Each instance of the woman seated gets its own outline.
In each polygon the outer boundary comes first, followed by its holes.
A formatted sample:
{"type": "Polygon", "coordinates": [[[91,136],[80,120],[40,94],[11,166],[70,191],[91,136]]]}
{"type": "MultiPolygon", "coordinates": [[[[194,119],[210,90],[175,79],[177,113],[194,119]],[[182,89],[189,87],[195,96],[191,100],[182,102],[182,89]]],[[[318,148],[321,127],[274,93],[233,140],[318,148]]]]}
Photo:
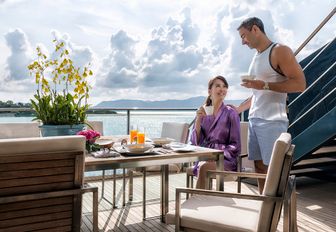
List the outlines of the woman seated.
{"type": "MultiPolygon", "coordinates": [[[[191,144],[221,150],[224,152],[224,169],[228,171],[237,171],[237,157],[240,153],[241,148],[240,135],[240,120],[237,111],[233,108],[224,104],[223,101],[227,93],[228,88],[228,84],[225,78],[221,76],[216,76],[208,82],[208,96],[205,103],[205,106],[201,106],[196,113],[196,118],[193,130],[191,136],[191,144]],[[206,106],[212,106],[213,110],[208,110],[207,115],[205,109],[206,106]]],[[[207,171],[216,169],[216,161],[202,161],[196,163],[193,170],[194,175],[198,177],[196,185],[196,188],[205,189],[205,180],[207,171]]]]}

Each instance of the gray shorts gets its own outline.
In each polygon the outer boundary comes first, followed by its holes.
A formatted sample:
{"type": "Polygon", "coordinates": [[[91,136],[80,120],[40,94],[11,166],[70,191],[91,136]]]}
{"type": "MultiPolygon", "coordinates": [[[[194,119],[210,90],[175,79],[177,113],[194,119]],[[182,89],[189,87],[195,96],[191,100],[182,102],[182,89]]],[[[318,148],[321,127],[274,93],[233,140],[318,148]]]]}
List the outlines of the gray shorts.
{"type": "Polygon", "coordinates": [[[281,133],[287,132],[288,126],[288,121],[271,121],[257,118],[253,118],[249,120],[248,143],[248,154],[249,160],[262,160],[264,164],[268,166],[270,161],[274,143],[281,133]]]}

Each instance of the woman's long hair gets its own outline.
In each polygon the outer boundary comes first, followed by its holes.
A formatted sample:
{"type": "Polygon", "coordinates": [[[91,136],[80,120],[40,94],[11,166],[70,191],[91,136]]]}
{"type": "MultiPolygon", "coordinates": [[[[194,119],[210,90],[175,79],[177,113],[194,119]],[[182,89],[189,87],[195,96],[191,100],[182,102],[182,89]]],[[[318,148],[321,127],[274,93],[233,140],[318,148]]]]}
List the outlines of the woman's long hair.
{"type": "MultiPolygon", "coordinates": [[[[224,77],[222,76],[217,76],[209,80],[208,85],[208,90],[210,90],[211,89],[213,85],[215,80],[217,80],[217,79],[222,81],[228,89],[229,86],[228,83],[224,77]]],[[[210,95],[206,98],[205,105],[207,106],[211,106],[212,104],[212,100],[210,96],[210,95]]]]}

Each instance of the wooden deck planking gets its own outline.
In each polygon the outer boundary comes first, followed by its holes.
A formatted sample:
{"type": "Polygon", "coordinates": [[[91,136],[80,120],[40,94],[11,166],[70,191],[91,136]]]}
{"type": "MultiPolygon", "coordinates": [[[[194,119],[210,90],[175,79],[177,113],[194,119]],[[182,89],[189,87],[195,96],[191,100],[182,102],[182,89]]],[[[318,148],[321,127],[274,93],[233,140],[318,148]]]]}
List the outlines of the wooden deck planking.
{"type": "MultiPolygon", "coordinates": [[[[106,200],[99,199],[99,231],[116,231],[120,232],[129,231],[139,232],[144,231],[155,232],[157,231],[170,232],[174,231],[174,226],[161,223],[159,218],[160,210],[160,175],[154,175],[152,176],[147,176],[147,206],[146,211],[148,219],[144,221],[142,219],[142,177],[135,177],[133,185],[134,191],[132,204],[127,203],[125,207],[121,207],[122,201],[122,179],[117,179],[117,188],[116,195],[118,208],[114,209],[106,200]]],[[[299,177],[297,180],[297,191],[298,227],[299,231],[307,232],[314,231],[336,231],[336,218],[335,214],[336,206],[336,199],[334,196],[336,188],[336,182],[331,182],[305,177],[299,177]]],[[[85,194],[83,200],[83,221],[81,231],[84,232],[92,231],[92,199],[91,194],[85,194]]],[[[175,188],[179,186],[185,186],[185,173],[176,174],[170,175],[169,196],[169,210],[175,209],[175,188]]],[[[105,183],[105,197],[112,201],[112,181],[110,180],[105,183]]],[[[243,184],[243,192],[248,193],[257,193],[256,187],[248,184],[243,184]]],[[[225,191],[236,191],[236,182],[229,182],[225,184],[225,191]]],[[[101,181],[90,182],[90,185],[99,187],[99,198],[101,189],[101,181]]],[[[282,231],[283,222],[281,217],[278,227],[278,232],[282,231]]],[[[126,203],[128,194],[128,182],[126,182],[126,203]]]]}

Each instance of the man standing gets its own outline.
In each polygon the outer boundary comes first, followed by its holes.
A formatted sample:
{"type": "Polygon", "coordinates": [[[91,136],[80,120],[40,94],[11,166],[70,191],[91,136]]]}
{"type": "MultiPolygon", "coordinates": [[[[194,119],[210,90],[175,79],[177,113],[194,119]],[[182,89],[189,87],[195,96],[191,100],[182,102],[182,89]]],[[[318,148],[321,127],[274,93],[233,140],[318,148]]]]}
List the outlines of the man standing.
{"type": "MultiPolygon", "coordinates": [[[[255,76],[255,80],[244,80],[241,85],[252,90],[252,96],[246,101],[236,108],[239,113],[249,109],[249,129],[248,144],[249,150],[248,152],[250,160],[254,160],[255,170],[259,173],[267,173],[267,169],[269,164],[274,142],[279,137],[282,132],[286,132],[288,128],[288,120],[286,112],[286,103],[287,93],[300,92],[305,90],[306,84],[304,74],[293,53],[289,47],[279,44],[273,43],[267,36],[265,32],[263,22],[258,18],[252,17],[243,21],[237,29],[242,40],[242,44],[247,46],[252,49],[256,49],[257,51],[249,67],[249,74],[255,76]]],[[[262,193],[264,185],[264,179],[258,179],[259,192],[262,193]]]]}

